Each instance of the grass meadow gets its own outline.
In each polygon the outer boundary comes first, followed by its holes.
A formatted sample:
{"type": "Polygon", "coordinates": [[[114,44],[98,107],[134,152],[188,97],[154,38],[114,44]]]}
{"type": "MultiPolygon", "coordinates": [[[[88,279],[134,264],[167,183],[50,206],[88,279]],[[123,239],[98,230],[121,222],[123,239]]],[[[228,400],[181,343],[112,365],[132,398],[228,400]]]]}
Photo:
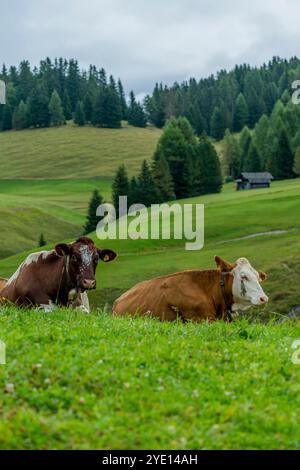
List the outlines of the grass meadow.
{"type": "MultiPolygon", "coordinates": [[[[289,181],[273,182],[270,189],[236,192],[232,184],[226,184],[221,194],[209,195],[179,202],[205,204],[205,245],[201,251],[185,251],[183,240],[98,240],[95,234],[91,234],[98,246],[114,248],[119,255],[115,263],[99,264],[97,275],[97,290],[89,295],[93,311],[89,315],[62,308],[50,314],[35,310],[25,310],[3,305],[0,310],[0,340],[6,343],[6,364],[0,365],[0,449],[11,449],[298,449],[300,444],[299,416],[300,394],[300,366],[292,363],[293,341],[300,338],[299,314],[300,248],[300,179],[289,181]],[[250,316],[237,318],[233,323],[198,324],[164,323],[148,318],[111,317],[110,306],[118,295],[141,280],[184,269],[214,267],[213,257],[217,254],[231,261],[245,255],[256,268],[267,272],[264,289],[271,299],[265,309],[253,309],[250,316]]],[[[35,251],[39,234],[43,232],[50,248],[59,241],[71,240],[81,233],[91,192],[97,188],[108,202],[110,198],[112,172],[122,160],[135,173],[142,159],[151,157],[159,132],[153,129],[139,130],[127,127],[118,131],[109,131],[90,128],[77,129],[70,124],[64,128],[0,133],[1,154],[0,207],[0,276],[9,277],[29,252],[35,251]]]]}

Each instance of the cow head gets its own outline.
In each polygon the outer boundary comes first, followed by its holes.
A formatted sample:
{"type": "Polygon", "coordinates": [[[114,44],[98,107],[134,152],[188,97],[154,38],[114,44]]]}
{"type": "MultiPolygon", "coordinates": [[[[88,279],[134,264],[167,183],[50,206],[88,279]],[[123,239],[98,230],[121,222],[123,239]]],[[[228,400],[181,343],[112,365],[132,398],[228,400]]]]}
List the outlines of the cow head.
{"type": "Polygon", "coordinates": [[[243,310],[255,305],[264,305],[268,302],[268,298],[261,287],[260,283],[266,279],[266,275],[264,272],[255,270],[246,258],[240,258],[233,264],[221,259],[220,257],[216,256],[215,259],[217,265],[222,272],[230,272],[233,276],[232,292],[234,303],[231,310],[243,310]]]}
{"type": "Polygon", "coordinates": [[[73,243],[68,244],[62,243],[55,246],[55,250],[58,256],[65,256],[65,265],[68,276],[72,285],[82,292],[86,290],[95,289],[96,285],[95,273],[98,262],[100,259],[105,262],[110,262],[117,256],[114,251],[107,249],[98,249],[90,238],[86,237],[81,237],[73,243]]]}

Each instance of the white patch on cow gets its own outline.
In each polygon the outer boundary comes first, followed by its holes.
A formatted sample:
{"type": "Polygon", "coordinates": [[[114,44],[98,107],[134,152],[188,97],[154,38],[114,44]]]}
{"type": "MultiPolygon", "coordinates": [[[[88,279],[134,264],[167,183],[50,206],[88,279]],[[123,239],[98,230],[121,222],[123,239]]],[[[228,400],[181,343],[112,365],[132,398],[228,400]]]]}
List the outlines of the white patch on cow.
{"type": "Polygon", "coordinates": [[[90,313],[90,309],[89,300],[86,292],[82,292],[84,293],[80,293],[80,300],[81,298],[82,305],[78,307],[79,309],[88,314],[90,313]]]}
{"type": "Polygon", "coordinates": [[[82,245],[79,250],[81,254],[82,258],[82,261],[83,269],[89,267],[92,261],[92,252],[87,245],[82,245]]]}
{"type": "Polygon", "coordinates": [[[51,254],[55,251],[53,250],[49,251],[42,251],[30,254],[27,257],[18,268],[14,274],[9,278],[6,285],[8,286],[15,281],[16,281],[23,268],[28,266],[33,263],[36,263],[40,258],[45,259],[51,254]]]}
{"type": "Polygon", "coordinates": [[[44,310],[47,313],[49,313],[56,309],[58,307],[50,300],[48,304],[40,304],[39,308],[44,310]]]}
{"type": "Polygon", "coordinates": [[[249,309],[252,305],[264,305],[269,301],[260,284],[259,274],[250,264],[246,258],[239,258],[236,263],[236,265],[231,272],[234,278],[233,281],[232,291],[234,302],[232,309],[233,311],[249,309]]]}
{"type": "Polygon", "coordinates": [[[77,291],[74,287],[74,289],[72,289],[69,291],[68,298],[70,301],[75,300],[77,296],[77,291]]]}

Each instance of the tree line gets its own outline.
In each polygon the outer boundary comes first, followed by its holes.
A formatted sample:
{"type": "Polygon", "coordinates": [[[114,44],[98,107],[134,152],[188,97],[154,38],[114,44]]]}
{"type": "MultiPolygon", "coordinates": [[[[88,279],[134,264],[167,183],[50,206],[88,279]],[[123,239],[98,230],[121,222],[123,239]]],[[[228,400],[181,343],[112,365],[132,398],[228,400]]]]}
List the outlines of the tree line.
{"type": "Polygon", "coordinates": [[[263,114],[252,130],[245,126],[237,137],[232,134],[228,128],[225,132],[222,151],[223,173],[227,180],[232,180],[238,177],[242,171],[249,172],[255,172],[268,171],[277,179],[283,179],[292,178],[300,174],[300,106],[293,104],[291,100],[286,96],[286,103],[278,100],[275,105],[270,116],[263,114]]]}
{"type": "Polygon", "coordinates": [[[274,57],[271,61],[259,67],[251,67],[247,64],[237,65],[230,71],[222,70],[215,75],[198,80],[193,78],[180,84],[176,83],[169,87],[162,84],[156,84],[152,94],[147,96],[145,100],[145,105],[149,122],[162,129],[170,117],[186,116],[199,136],[204,132],[217,140],[222,139],[227,128],[232,132],[239,132],[247,125],[251,130],[263,115],[270,116],[276,103],[280,99],[285,103],[290,97],[292,92],[291,83],[300,77],[300,61],[296,56],[288,60],[274,57]]]}
{"type": "Polygon", "coordinates": [[[12,66],[8,69],[4,64],[0,74],[0,79],[6,83],[7,104],[0,107],[0,130],[4,131],[14,129],[36,128],[63,125],[68,120],[73,119],[78,126],[89,124],[99,127],[120,128],[122,120],[128,120],[129,124],[139,127],[146,127],[147,119],[143,106],[136,100],[133,90],[130,94],[130,99],[127,103],[123,86],[120,78],[116,81],[112,75],[107,79],[106,71],[102,68],[98,70],[95,66],[91,65],[88,71],[81,71],[77,61],[73,59],[68,60],[61,58],[52,61],[48,58],[40,62],[39,67],[31,68],[28,61],[22,61],[18,67],[12,66]]]}
{"type": "Polygon", "coordinates": [[[112,188],[112,199],[114,206],[118,207],[119,196],[128,195],[128,206],[135,203],[140,203],[148,206],[158,203],[221,191],[223,181],[220,162],[214,146],[205,134],[198,138],[189,122],[186,118],[171,118],[166,124],[158,143],[150,164],[143,160],[139,174],[130,178],[124,164],[119,167],[115,175],[112,188]]]}

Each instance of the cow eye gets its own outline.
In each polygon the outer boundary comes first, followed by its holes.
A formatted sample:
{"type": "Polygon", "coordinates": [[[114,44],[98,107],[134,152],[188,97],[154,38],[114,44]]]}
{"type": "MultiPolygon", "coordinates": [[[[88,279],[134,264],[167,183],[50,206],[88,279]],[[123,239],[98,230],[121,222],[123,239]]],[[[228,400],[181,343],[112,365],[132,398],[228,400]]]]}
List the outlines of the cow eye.
{"type": "Polygon", "coordinates": [[[241,278],[241,279],[245,281],[249,281],[248,277],[246,275],[242,275],[241,278]]]}
{"type": "Polygon", "coordinates": [[[74,254],[73,254],[71,258],[71,259],[73,262],[77,262],[78,260],[77,256],[74,254]]]}

